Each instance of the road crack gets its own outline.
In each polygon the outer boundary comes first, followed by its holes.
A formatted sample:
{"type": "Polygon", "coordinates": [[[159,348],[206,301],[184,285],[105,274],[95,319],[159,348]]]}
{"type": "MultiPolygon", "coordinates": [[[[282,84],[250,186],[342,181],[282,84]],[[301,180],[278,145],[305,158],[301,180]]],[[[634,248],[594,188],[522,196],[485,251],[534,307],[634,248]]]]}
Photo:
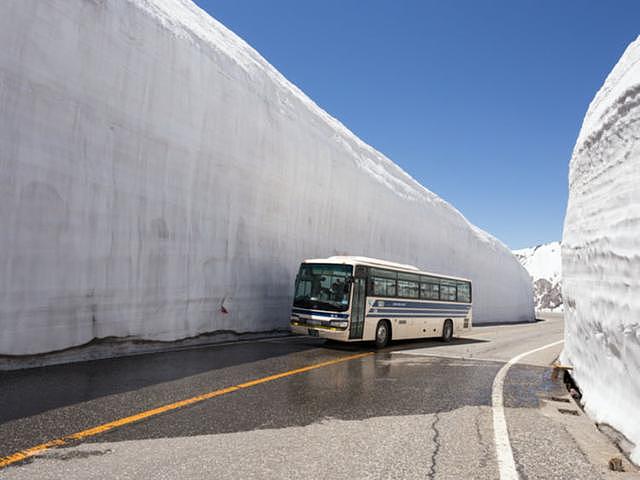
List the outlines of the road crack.
{"type": "Polygon", "coordinates": [[[486,440],[482,434],[480,423],[480,418],[482,414],[482,410],[480,408],[475,416],[474,420],[480,453],[478,464],[478,468],[484,468],[487,466],[489,453],[486,440]]]}
{"type": "Polygon", "coordinates": [[[439,414],[435,413],[434,417],[434,421],[431,426],[434,433],[433,440],[435,446],[431,458],[430,473],[429,471],[428,478],[430,479],[434,479],[436,474],[436,459],[441,447],[440,442],[440,433],[437,427],[440,420],[439,414]]]}

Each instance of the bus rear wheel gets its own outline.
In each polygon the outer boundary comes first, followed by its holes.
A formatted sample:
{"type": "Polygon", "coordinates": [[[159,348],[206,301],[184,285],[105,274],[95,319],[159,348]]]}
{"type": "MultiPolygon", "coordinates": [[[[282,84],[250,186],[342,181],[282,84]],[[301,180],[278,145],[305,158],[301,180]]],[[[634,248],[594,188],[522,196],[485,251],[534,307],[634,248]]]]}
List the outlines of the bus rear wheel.
{"type": "Polygon", "coordinates": [[[378,322],[375,333],[375,344],[376,348],[383,348],[388,345],[391,335],[389,324],[386,320],[382,320],[378,322]]]}
{"type": "Polygon", "coordinates": [[[453,337],[453,325],[452,321],[448,319],[444,323],[442,333],[442,338],[441,338],[443,342],[447,343],[451,342],[451,341],[453,337]]]}

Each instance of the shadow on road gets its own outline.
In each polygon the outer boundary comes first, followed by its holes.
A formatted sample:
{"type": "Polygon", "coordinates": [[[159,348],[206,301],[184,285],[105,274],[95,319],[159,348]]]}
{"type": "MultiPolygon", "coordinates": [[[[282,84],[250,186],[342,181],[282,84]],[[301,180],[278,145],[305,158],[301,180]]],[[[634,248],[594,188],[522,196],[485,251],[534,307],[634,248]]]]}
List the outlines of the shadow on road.
{"type": "MultiPolygon", "coordinates": [[[[133,391],[146,387],[203,373],[313,349],[354,353],[375,350],[372,342],[344,343],[315,339],[308,337],[293,337],[262,342],[253,342],[204,347],[194,349],[90,361],[28,369],[19,371],[0,372],[0,423],[115,394],[133,391]]],[[[399,351],[415,348],[427,348],[447,345],[436,339],[395,341],[382,352],[399,351]]],[[[456,338],[449,345],[484,342],[483,340],[456,338]]]]}
{"type": "Polygon", "coordinates": [[[468,338],[461,337],[459,338],[454,338],[451,342],[447,343],[442,342],[440,339],[434,338],[419,340],[399,340],[392,343],[389,349],[395,351],[399,351],[419,348],[423,349],[428,348],[433,348],[446,346],[463,345],[468,344],[485,343],[491,341],[482,339],[468,338]]]}
{"type": "MultiPolygon", "coordinates": [[[[450,343],[443,343],[439,338],[399,340],[395,340],[387,347],[378,351],[385,352],[399,351],[420,348],[436,348],[436,347],[483,343],[491,341],[489,340],[459,337],[461,338],[454,338],[450,343]]],[[[373,342],[366,342],[346,343],[330,340],[326,340],[313,343],[313,339],[309,339],[310,341],[308,345],[317,348],[321,348],[335,351],[353,352],[376,351],[373,342]]]]}
{"type": "Polygon", "coordinates": [[[14,419],[26,417],[53,409],[75,404],[114,394],[133,391],[152,385],[172,381],[206,372],[291,354],[319,347],[318,342],[280,342],[270,341],[220,345],[180,351],[156,353],[127,357],[89,361],[6,372],[0,372],[0,424],[14,419]]]}

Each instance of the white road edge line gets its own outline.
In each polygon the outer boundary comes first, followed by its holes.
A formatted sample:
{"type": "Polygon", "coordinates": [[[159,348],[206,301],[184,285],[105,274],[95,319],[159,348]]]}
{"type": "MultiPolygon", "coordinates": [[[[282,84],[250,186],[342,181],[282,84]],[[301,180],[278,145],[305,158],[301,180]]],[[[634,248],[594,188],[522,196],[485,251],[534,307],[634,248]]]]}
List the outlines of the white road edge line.
{"type": "Polygon", "coordinates": [[[503,398],[504,379],[510,367],[526,356],[562,343],[565,341],[563,339],[520,354],[511,359],[499,370],[494,379],[492,389],[492,406],[494,435],[500,480],[518,480],[519,477],[516,469],[508,433],[504,409],[503,398]]]}

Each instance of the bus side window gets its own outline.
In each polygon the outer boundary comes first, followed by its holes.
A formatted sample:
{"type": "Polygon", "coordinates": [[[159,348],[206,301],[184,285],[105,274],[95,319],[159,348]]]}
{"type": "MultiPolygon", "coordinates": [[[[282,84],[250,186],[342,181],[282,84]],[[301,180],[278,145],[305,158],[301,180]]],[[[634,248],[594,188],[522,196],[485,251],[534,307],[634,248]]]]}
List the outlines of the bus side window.
{"type": "Polygon", "coordinates": [[[457,284],[457,301],[460,302],[469,303],[471,300],[470,284],[467,282],[458,281],[457,284]]]}
{"type": "Polygon", "coordinates": [[[397,293],[398,297],[405,298],[419,298],[419,276],[415,274],[411,274],[402,272],[399,272],[397,278],[397,293]]]}
{"type": "Polygon", "coordinates": [[[373,277],[369,277],[367,280],[367,295],[369,296],[373,296],[374,294],[374,284],[373,277]]]}
{"type": "Polygon", "coordinates": [[[396,296],[396,280],[388,278],[377,277],[373,277],[373,295],[376,296],[392,297],[396,296]]]}
{"type": "Polygon", "coordinates": [[[420,298],[430,300],[439,300],[440,296],[440,290],[439,279],[431,277],[421,277],[420,292],[420,298]]]}
{"type": "Polygon", "coordinates": [[[440,284],[440,300],[444,301],[448,301],[455,302],[457,298],[457,290],[456,286],[457,286],[455,281],[449,280],[441,279],[440,284]]]}
{"type": "Polygon", "coordinates": [[[369,272],[372,285],[372,296],[395,297],[397,293],[397,276],[396,272],[374,268],[370,268],[369,272]]]}

